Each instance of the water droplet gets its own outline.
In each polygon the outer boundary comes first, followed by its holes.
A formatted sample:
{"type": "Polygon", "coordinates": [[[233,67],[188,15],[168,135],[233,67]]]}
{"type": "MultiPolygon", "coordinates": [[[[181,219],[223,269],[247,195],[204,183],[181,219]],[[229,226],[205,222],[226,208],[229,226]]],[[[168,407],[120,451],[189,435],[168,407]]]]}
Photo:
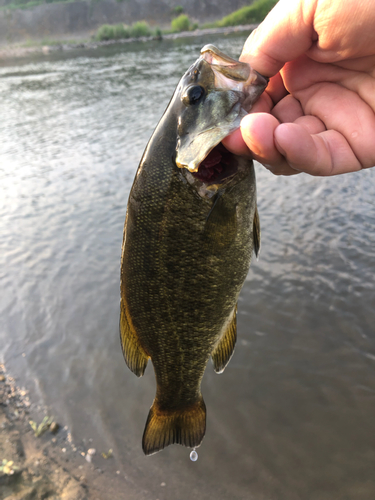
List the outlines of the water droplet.
{"type": "Polygon", "coordinates": [[[198,454],[195,450],[194,448],[193,452],[192,450],[190,454],[190,459],[193,461],[197,461],[198,459],[198,454]]]}

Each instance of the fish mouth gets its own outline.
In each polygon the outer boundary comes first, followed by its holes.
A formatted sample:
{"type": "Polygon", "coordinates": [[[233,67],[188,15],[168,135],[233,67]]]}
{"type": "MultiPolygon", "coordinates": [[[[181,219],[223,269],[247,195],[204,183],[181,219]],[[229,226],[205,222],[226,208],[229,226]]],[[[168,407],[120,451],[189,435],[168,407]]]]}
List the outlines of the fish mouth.
{"type": "Polygon", "coordinates": [[[238,168],[238,164],[235,155],[226,149],[221,142],[213,148],[198,166],[197,170],[191,173],[194,178],[202,182],[208,186],[216,184],[220,184],[237,174],[238,168]]]}
{"type": "Polygon", "coordinates": [[[232,100],[234,100],[233,104],[224,117],[219,125],[210,123],[206,128],[196,131],[192,131],[178,137],[176,149],[177,153],[176,158],[176,165],[180,168],[186,169],[192,173],[196,173],[200,167],[205,161],[210,156],[212,151],[220,144],[223,139],[240,127],[241,120],[248,113],[241,107],[240,96],[233,92],[232,100]]]}

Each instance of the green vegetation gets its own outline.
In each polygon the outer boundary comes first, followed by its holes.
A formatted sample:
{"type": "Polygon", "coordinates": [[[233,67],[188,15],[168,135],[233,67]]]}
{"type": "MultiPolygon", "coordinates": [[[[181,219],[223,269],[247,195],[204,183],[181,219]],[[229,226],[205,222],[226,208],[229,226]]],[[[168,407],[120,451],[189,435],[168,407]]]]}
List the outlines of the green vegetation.
{"type": "MultiPolygon", "coordinates": [[[[148,24],[144,21],[139,21],[129,26],[131,27],[121,24],[112,25],[106,24],[101,26],[96,32],[95,39],[101,41],[116,40],[130,38],[137,38],[145,36],[150,36],[153,34],[151,29],[148,24]]],[[[156,36],[161,37],[161,32],[160,28],[156,28],[156,36]]]]}
{"type": "Polygon", "coordinates": [[[40,437],[43,434],[50,428],[52,423],[54,422],[54,418],[52,417],[45,416],[42,421],[39,425],[34,421],[30,419],[29,423],[33,430],[36,437],[40,437]]]}
{"type": "MultiPolygon", "coordinates": [[[[214,23],[205,24],[201,27],[218,27],[235,26],[244,24],[257,23],[262,21],[277,2],[277,0],[256,0],[250,5],[242,8],[214,23]]],[[[159,26],[152,31],[150,27],[145,21],[137,21],[129,27],[121,23],[113,25],[107,24],[101,26],[97,31],[94,38],[99,41],[116,40],[131,38],[137,38],[147,36],[155,36],[161,40],[163,33],[159,26]]],[[[185,31],[191,31],[198,28],[198,24],[193,24],[189,16],[184,13],[184,9],[181,5],[177,5],[171,11],[171,16],[178,16],[171,20],[171,29],[164,33],[175,33],[185,31]]],[[[7,9],[24,9],[47,3],[64,3],[73,2],[76,0],[7,0],[9,3],[0,7],[0,10],[7,9]]],[[[62,42],[49,40],[44,42],[46,46],[62,42]]],[[[93,2],[101,0],[90,0],[93,2]]],[[[71,41],[63,43],[73,43],[71,41]]],[[[128,1],[126,0],[116,0],[119,1],[128,1]]]]}
{"type": "Polygon", "coordinates": [[[129,29],[122,24],[118,24],[114,25],[105,24],[100,27],[97,32],[95,38],[100,41],[105,41],[109,40],[118,39],[129,38],[130,34],[129,33],[129,29]]]}
{"type": "Polygon", "coordinates": [[[163,33],[160,27],[156,27],[155,30],[155,35],[158,39],[162,39],[163,33]]]}
{"type": "Polygon", "coordinates": [[[193,27],[193,26],[189,17],[185,14],[182,14],[172,20],[171,25],[171,31],[174,32],[190,31],[193,27]]]}
{"type": "Polygon", "coordinates": [[[0,472],[2,472],[7,475],[13,475],[15,470],[17,470],[20,468],[17,466],[15,466],[13,461],[8,461],[7,459],[3,459],[2,462],[2,464],[0,466],[0,472]]]}
{"type": "Polygon", "coordinates": [[[180,5],[176,5],[171,11],[172,16],[175,17],[180,15],[184,13],[184,9],[183,6],[180,5]]]}
{"type": "Polygon", "coordinates": [[[230,14],[214,24],[214,26],[222,27],[239,25],[255,23],[262,22],[265,17],[274,6],[278,0],[257,0],[249,6],[246,6],[230,14]]]}
{"type": "Polygon", "coordinates": [[[143,21],[138,21],[136,22],[130,26],[130,37],[139,38],[137,37],[149,36],[152,34],[151,30],[147,22],[143,21]]]}
{"type": "Polygon", "coordinates": [[[5,10],[26,9],[31,8],[40,5],[48,3],[66,3],[76,1],[74,0],[10,0],[12,1],[4,5],[0,6],[0,10],[5,10]]]}

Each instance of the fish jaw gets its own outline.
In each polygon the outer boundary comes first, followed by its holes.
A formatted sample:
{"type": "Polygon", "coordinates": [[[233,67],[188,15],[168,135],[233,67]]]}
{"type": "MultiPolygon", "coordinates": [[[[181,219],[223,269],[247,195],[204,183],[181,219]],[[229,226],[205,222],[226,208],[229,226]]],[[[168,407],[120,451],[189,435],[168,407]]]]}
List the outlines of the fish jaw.
{"type": "Polygon", "coordinates": [[[187,109],[182,109],[178,121],[178,136],[176,150],[176,165],[180,168],[184,168],[191,172],[197,172],[201,163],[215,147],[227,136],[240,127],[241,120],[250,110],[252,106],[267,86],[268,80],[251,68],[248,64],[237,61],[225,55],[212,45],[206,45],[201,52],[201,56],[182,79],[181,98],[187,109]],[[205,91],[199,103],[187,103],[185,96],[193,86],[201,86],[205,91]],[[185,77],[192,73],[195,77],[194,83],[185,77]],[[184,78],[186,82],[184,89],[184,78]]]}
{"type": "MultiPolygon", "coordinates": [[[[231,98],[234,102],[233,106],[229,113],[227,114],[219,127],[215,126],[208,127],[203,130],[198,130],[193,134],[186,135],[178,138],[177,147],[176,165],[180,168],[185,168],[190,172],[197,172],[200,165],[212,150],[216,146],[227,136],[240,127],[241,120],[247,114],[242,108],[239,100],[234,100],[237,96],[232,92],[227,92],[225,98],[231,98]]],[[[207,99],[214,94],[212,92],[207,99]]]]}

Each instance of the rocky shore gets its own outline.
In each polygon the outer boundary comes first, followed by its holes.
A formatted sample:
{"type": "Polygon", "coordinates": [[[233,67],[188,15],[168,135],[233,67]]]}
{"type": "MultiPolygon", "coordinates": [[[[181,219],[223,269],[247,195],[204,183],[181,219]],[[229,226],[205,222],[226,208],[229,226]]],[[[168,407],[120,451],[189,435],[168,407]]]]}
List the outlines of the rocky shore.
{"type": "MultiPolygon", "coordinates": [[[[12,45],[0,47],[0,60],[6,60],[31,57],[36,55],[45,56],[53,53],[82,50],[87,49],[94,50],[100,47],[125,44],[137,42],[143,43],[147,43],[151,41],[160,40],[155,37],[143,37],[139,38],[132,38],[120,40],[113,40],[100,42],[96,41],[83,41],[79,43],[68,43],[64,42],[51,45],[37,45],[29,47],[12,45]]],[[[164,35],[161,39],[172,40],[179,38],[196,37],[206,35],[213,35],[222,34],[225,36],[232,33],[238,33],[245,32],[249,33],[257,27],[257,24],[252,24],[248,25],[244,25],[231,27],[199,29],[192,31],[164,35]]]]}

